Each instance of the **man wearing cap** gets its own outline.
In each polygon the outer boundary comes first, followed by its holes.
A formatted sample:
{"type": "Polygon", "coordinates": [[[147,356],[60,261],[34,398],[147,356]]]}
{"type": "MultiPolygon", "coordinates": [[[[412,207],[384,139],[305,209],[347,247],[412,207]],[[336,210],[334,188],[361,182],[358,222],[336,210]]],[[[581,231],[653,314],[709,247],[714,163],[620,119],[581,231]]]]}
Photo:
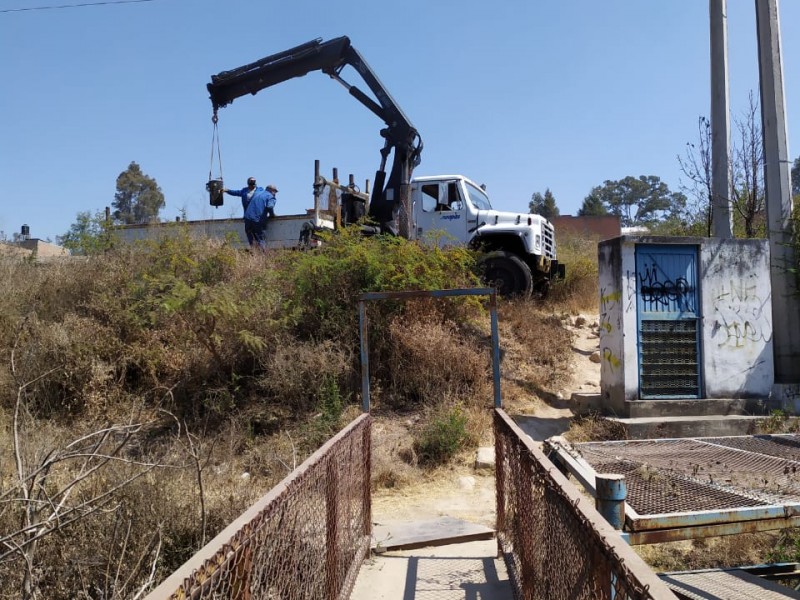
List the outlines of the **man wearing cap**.
{"type": "Polygon", "coordinates": [[[244,212],[244,218],[245,232],[251,248],[257,246],[262,250],[266,250],[266,228],[268,218],[274,216],[274,206],[276,202],[275,194],[278,190],[271,184],[267,189],[257,188],[255,192],[250,196],[244,212]]]}
{"type": "Polygon", "coordinates": [[[249,177],[247,181],[247,186],[239,190],[222,189],[224,192],[230,195],[242,197],[241,198],[243,208],[246,212],[249,203],[256,191],[262,190],[262,188],[256,186],[256,179],[253,177],[249,177]]]}
{"type": "Polygon", "coordinates": [[[271,196],[271,200],[270,198],[267,203],[268,217],[275,217],[274,211],[274,207],[277,201],[276,196],[278,189],[272,184],[268,184],[265,189],[271,196]]]}

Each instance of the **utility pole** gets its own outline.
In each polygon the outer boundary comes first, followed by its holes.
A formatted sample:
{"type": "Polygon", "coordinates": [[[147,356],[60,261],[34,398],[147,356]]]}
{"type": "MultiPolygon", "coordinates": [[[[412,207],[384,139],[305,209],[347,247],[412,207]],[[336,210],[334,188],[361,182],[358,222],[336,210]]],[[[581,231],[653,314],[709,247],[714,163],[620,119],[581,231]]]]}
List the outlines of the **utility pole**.
{"type": "Polygon", "coordinates": [[[761,113],[765,161],[764,173],[769,244],[771,256],[771,275],[775,384],[800,384],[800,301],[795,276],[790,270],[796,266],[793,242],[792,204],[781,47],[778,0],[755,0],[758,41],[761,113]]]}
{"type": "Polygon", "coordinates": [[[710,28],[711,105],[712,210],[713,236],[728,239],[733,238],[732,215],[730,203],[730,188],[731,184],[730,165],[730,124],[727,39],[727,0],[709,0],[710,28]]]}

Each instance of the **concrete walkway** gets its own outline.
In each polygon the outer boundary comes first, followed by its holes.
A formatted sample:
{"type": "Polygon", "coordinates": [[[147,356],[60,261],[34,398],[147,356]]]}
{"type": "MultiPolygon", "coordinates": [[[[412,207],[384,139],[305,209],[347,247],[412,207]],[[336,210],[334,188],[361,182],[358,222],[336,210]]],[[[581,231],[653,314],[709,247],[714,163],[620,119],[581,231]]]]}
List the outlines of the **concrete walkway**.
{"type": "Polygon", "coordinates": [[[362,566],[350,598],[355,600],[514,600],[503,559],[496,559],[497,543],[494,539],[411,550],[385,552],[368,559],[362,566]]]}

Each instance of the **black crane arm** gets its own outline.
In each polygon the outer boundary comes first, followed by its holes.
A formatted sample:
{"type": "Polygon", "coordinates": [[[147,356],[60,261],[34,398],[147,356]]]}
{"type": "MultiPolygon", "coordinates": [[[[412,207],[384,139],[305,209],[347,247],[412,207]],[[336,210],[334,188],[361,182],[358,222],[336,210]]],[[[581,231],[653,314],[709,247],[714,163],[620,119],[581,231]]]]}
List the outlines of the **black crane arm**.
{"type": "Polygon", "coordinates": [[[413,170],[420,162],[422,142],[417,131],[358,51],[352,46],[348,37],[343,36],[324,42],[319,38],[235,69],[214,75],[207,86],[215,113],[220,108],[247,94],[254,95],[263,89],[316,70],[322,71],[345,86],[349,93],[387,124],[380,132],[385,141],[381,154],[381,165],[376,175],[368,214],[379,222],[384,230],[413,238],[413,231],[402,223],[404,219],[410,224],[409,184],[413,170]],[[346,66],[351,66],[357,71],[376,98],[377,102],[356,87],[344,81],[339,75],[346,66]],[[394,150],[393,164],[387,181],[385,168],[388,156],[394,150]]]}

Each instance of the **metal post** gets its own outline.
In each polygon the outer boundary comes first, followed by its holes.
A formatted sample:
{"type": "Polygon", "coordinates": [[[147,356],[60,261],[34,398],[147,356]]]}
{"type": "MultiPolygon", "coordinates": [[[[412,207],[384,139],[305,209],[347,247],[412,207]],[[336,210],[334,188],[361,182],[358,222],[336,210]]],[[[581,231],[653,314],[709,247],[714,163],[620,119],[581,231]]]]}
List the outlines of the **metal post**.
{"type": "Polygon", "coordinates": [[[360,346],[361,372],[362,380],[362,411],[367,414],[370,410],[369,358],[367,332],[368,328],[367,324],[366,303],[362,298],[358,304],[359,316],[360,346]]]}
{"type": "Polygon", "coordinates": [[[608,522],[615,530],[622,530],[625,519],[625,502],[627,495],[627,488],[624,475],[609,474],[596,474],[596,493],[595,502],[597,510],[608,522]]]}
{"type": "Polygon", "coordinates": [[[313,188],[314,192],[314,212],[315,218],[314,227],[320,227],[320,202],[322,190],[322,186],[320,184],[320,160],[314,160],[314,184],[313,188]]]}
{"type": "Polygon", "coordinates": [[[326,537],[325,552],[326,594],[327,600],[336,600],[338,596],[338,587],[339,580],[338,576],[339,566],[338,529],[339,525],[338,490],[339,486],[338,477],[338,467],[329,456],[326,468],[326,537]]]}
{"type": "Polygon", "coordinates": [[[490,296],[490,310],[491,326],[492,348],[493,381],[494,389],[494,402],[495,408],[502,408],[502,400],[500,384],[500,363],[499,340],[499,334],[497,312],[497,301],[496,292],[493,290],[490,296]]]}
{"type": "Polygon", "coordinates": [[[796,258],[793,245],[792,205],[781,48],[778,0],[756,0],[761,109],[765,164],[764,171],[766,206],[771,263],[772,309],[774,327],[773,349],[776,384],[800,383],[800,307],[795,276],[792,272],[796,258]]]}
{"type": "Polygon", "coordinates": [[[711,84],[711,148],[712,170],[712,217],[713,235],[720,238],[733,239],[732,215],[730,204],[730,124],[727,46],[727,0],[709,0],[710,26],[711,84]]]}

